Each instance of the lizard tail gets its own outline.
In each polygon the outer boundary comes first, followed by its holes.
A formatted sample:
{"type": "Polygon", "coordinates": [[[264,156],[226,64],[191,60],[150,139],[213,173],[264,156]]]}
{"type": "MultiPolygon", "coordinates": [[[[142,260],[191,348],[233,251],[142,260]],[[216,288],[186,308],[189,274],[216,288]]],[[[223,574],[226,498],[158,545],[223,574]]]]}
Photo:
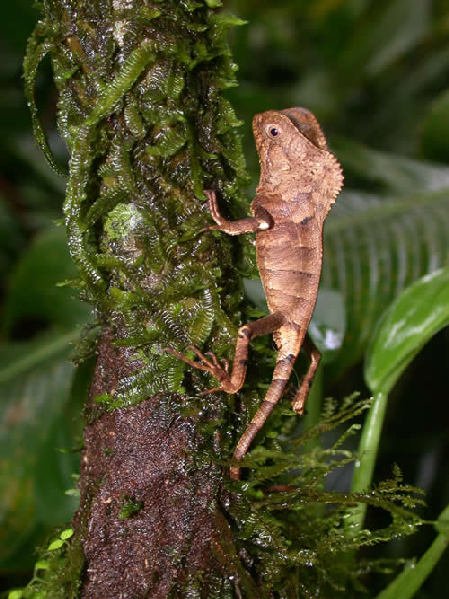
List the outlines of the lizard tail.
{"type": "MultiPolygon", "coordinates": [[[[233,460],[241,460],[245,455],[250,445],[281,397],[288,382],[297,356],[299,353],[299,349],[294,353],[289,353],[279,358],[276,364],[273,374],[273,379],[264,400],[245,431],[239,440],[233,455],[233,460]]],[[[230,477],[234,480],[239,480],[240,474],[240,466],[230,466],[230,477]]]]}

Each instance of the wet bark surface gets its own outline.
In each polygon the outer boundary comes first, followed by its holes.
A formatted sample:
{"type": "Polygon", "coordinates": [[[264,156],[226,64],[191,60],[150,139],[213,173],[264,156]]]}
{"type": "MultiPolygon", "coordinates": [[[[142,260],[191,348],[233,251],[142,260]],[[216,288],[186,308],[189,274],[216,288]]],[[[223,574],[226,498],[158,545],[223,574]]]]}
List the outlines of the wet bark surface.
{"type": "MultiPolygon", "coordinates": [[[[83,545],[86,559],[85,576],[82,598],[118,597],[122,598],[165,597],[182,590],[198,572],[202,572],[202,596],[207,596],[207,578],[214,578],[223,571],[214,554],[220,508],[217,502],[221,473],[219,468],[211,463],[198,467],[193,462],[194,451],[201,448],[202,440],[193,421],[168,408],[160,397],[153,397],[136,406],[106,413],[85,428],[85,446],[81,461],[81,513],[88,514],[83,545]]],[[[100,343],[100,352],[91,392],[93,397],[113,388],[115,379],[123,374],[124,365],[122,352],[111,347],[109,335],[100,343]]]]}

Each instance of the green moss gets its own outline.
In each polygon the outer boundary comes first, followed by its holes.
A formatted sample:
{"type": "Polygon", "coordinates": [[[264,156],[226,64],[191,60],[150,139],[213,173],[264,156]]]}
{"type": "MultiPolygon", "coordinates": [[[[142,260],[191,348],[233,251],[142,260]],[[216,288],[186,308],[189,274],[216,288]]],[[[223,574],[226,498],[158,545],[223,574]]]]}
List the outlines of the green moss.
{"type": "MultiPolygon", "coordinates": [[[[403,537],[415,531],[423,522],[414,510],[423,504],[421,491],[410,485],[404,484],[399,470],[395,468],[391,479],[364,493],[339,493],[325,491],[325,479],[334,471],[357,459],[356,455],[342,447],[348,436],[355,433],[358,427],[352,425],[337,439],[332,447],[303,453],[300,449],[307,446],[313,438],[351,421],[369,407],[370,402],[348,398],[343,406],[328,402],[318,425],[289,441],[280,444],[269,436],[270,431],[279,429],[279,419],[284,418],[285,408],[278,406],[264,433],[267,438],[264,445],[256,448],[241,462],[251,467],[252,474],[248,481],[235,484],[241,491],[230,508],[249,561],[258,565],[259,575],[268,594],[275,592],[280,597],[359,597],[362,590],[360,579],[364,571],[376,572],[386,568],[387,561],[361,560],[356,551],[390,539],[403,537]],[[389,513],[391,522],[379,530],[350,530],[345,524],[350,513],[362,503],[389,513]]],[[[393,571],[399,562],[392,560],[387,564],[393,571]]],[[[313,446],[320,447],[319,440],[313,446]]]]}
{"type": "Polygon", "coordinates": [[[141,218],[138,210],[136,206],[132,204],[127,204],[121,203],[108,213],[107,217],[104,222],[104,228],[108,241],[114,241],[118,240],[125,244],[127,238],[131,235],[141,222],[141,218]]]}
{"type": "Polygon", "coordinates": [[[120,509],[119,514],[119,519],[125,519],[130,517],[134,514],[139,512],[142,508],[142,502],[138,501],[128,497],[123,497],[123,503],[120,509]]]}
{"type": "MultiPolygon", "coordinates": [[[[33,85],[38,63],[46,51],[51,54],[59,92],[59,125],[72,153],[65,208],[67,233],[72,256],[78,267],[86,294],[97,310],[113,319],[120,314],[121,332],[118,342],[135,348],[146,367],[122,383],[112,404],[117,407],[133,404],[157,391],[180,389],[184,367],[168,365],[162,353],[152,351],[153,344],[183,348],[189,343],[203,344],[211,335],[218,339],[217,353],[229,352],[235,327],[218,328],[227,318],[222,310],[218,282],[223,275],[220,265],[228,254],[229,241],[198,233],[210,220],[202,209],[203,189],[213,183],[221,187],[224,202],[237,192],[247,180],[240,143],[232,130],[240,125],[228,102],[221,97],[221,90],[235,79],[225,38],[226,30],[238,21],[217,15],[202,3],[161,3],[157,9],[137,8],[132,14],[123,9],[119,34],[113,23],[100,39],[91,25],[86,4],[86,17],[77,21],[77,31],[64,31],[66,5],[62,1],[48,3],[46,17],[31,39],[25,69],[28,96],[34,108],[33,85]],[[113,59],[118,34],[123,45],[123,60],[113,59]],[[172,19],[175,4],[179,18],[172,19]]],[[[41,131],[36,109],[32,111],[36,129],[41,131]]],[[[48,154],[44,136],[37,139],[48,154]]],[[[227,285],[227,292],[233,293],[234,283],[227,285]]],[[[78,2],[81,16],[84,3],[78,2]]]]}

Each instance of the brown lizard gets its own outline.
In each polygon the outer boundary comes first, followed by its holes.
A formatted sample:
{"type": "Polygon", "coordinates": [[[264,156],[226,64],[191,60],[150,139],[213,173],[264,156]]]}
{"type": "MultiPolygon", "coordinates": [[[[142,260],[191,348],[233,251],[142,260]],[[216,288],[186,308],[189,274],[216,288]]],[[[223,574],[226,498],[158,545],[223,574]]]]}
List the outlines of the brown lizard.
{"type": "MultiPolygon", "coordinates": [[[[306,109],[297,107],[280,111],[270,110],[255,116],[253,120],[253,131],[259,156],[261,175],[255,198],[251,205],[252,217],[232,222],[223,218],[219,210],[214,191],[205,190],[211,215],[216,224],[207,229],[224,231],[231,236],[256,231],[257,263],[270,314],[239,328],[232,373],[226,360],[220,364],[214,354],[208,354],[210,360],[196,348],[190,347],[201,361],[196,362],[169,348],[167,350],[195,368],[209,372],[220,381],[220,386],[203,392],[210,393],[219,390],[235,394],[243,385],[246,375],[249,341],[259,335],[272,333],[278,352],[272,381],[263,402],[238,442],[232,458],[237,461],[244,457],[252,441],[279,400],[291,375],[294,363],[303,347],[310,356],[310,366],[292,403],[293,411],[303,415],[306,399],[320,359],[320,354],[307,333],[308,325],[316,304],[322,261],[322,237],[324,221],[343,184],[343,174],[339,162],[327,149],[325,137],[314,115],[306,109]]],[[[230,477],[239,480],[240,467],[231,465],[230,477]]]]}

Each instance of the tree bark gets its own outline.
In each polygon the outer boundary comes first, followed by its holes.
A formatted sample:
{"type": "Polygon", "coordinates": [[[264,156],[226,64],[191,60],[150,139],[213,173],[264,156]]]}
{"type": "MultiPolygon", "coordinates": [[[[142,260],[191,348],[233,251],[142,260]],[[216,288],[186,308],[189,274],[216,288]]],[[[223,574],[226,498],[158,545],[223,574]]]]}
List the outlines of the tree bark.
{"type": "MultiPolygon", "coordinates": [[[[80,474],[81,508],[75,520],[77,532],[81,535],[86,561],[85,577],[81,596],[87,598],[110,597],[151,597],[186,596],[195,589],[201,597],[224,596],[226,569],[216,555],[224,534],[231,543],[230,529],[221,513],[221,470],[210,459],[198,458],[206,443],[198,428],[201,419],[183,416],[182,397],[159,395],[128,408],[119,408],[105,414],[86,427],[80,474]]],[[[100,344],[97,366],[91,392],[94,397],[119,383],[127,367],[126,358],[112,347],[113,336],[105,334],[100,344]]]]}

